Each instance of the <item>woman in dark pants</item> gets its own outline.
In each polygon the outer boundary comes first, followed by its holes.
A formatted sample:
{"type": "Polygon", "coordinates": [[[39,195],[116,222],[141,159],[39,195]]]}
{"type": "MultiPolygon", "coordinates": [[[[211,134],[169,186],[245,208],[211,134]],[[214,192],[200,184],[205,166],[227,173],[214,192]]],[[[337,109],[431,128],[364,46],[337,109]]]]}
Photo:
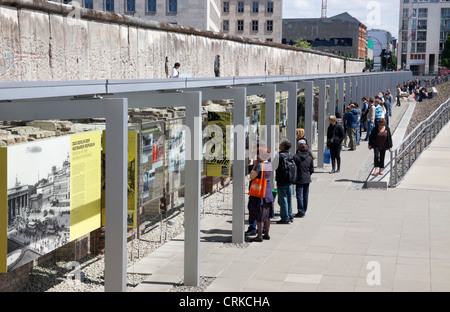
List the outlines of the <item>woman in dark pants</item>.
{"type": "Polygon", "coordinates": [[[266,190],[264,198],[249,196],[248,204],[249,212],[249,220],[256,220],[257,226],[257,236],[250,241],[255,242],[261,242],[265,239],[270,239],[269,233],[270,227],[270,219],[273,214],[273,207],[274,199],[270,180],[272,172],[272,168],[270,160],[270,151],[264,147],[259,147],[257,154],[258,158],[250,174],[250,180],[254,180],[256,178],[261,178],[262,172],[264,173],[264,178],[266,181],[266,190]],[[262,234],[264,229],[264,235],[262,234]]]}
{"type": "Polygon", "coordinates": [[[313,160],[308,151],[309,151],[308,145],[307,145],[305,140],[300,140],[297,146],[297,152],[294,156],[294,160],[296,164],[297,168],[296,193],[298,213],[293,217],[303,217],[306,213],[308,207],[309,187],[311,180],[311,175],[314,171],[313,160]]]}
{"type": "Polygon", "coordinates": [[[375,127],[372,131],[369,137],[369,142],[368,146],[369,150],[374,149],[374,169],[373,176],[378,174],[383,175],[382,170],[384,167],[384,163],[386,150],[391,151],[393,146],[391,133],[390,128],[386,126],[386,122],[384,118],[380,118],[378,127],[375,127]]]}
{"type": "Polygon", "coordinates": [[[331,115],[329,118],[330,123],[327,130],[327,147],[330,151],[331,157],[332,170],[330,173],[340,172],[340,168],[341,162],[340,154],[342,147],[342,143],[345,136],[344,130],[342,126],[336,122],[336,116],[331,115]],[[337,164],[337,171],[336,168],[336,162],[337,164]]]}

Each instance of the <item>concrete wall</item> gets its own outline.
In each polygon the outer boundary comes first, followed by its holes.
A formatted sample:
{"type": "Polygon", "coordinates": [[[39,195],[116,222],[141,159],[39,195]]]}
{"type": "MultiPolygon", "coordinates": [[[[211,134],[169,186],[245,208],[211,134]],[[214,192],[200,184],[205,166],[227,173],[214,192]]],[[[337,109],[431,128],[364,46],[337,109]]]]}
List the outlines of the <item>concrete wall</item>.
{"type": "Polygon", "coordinates": [[[49,81],[74,80],[167,78],[175,61],[181,63],[181,73],[190,74],[194,77],[214,77],[214,62],[216,55],[220,56],[220,76],[291,75],[343,73],[345,67],[347,72],[361,72],[364,67],[364,62],[359,60],[348,61],[344,67],[345,59],[327,54],[288,46],[276,43],[266,43],[249,39],[148,21],[113,13],[82,9],[75,12],[71,6],[39,0],[0,0],[0,81],[49,81]],[[77,18],[67,17],[74,14],[77,18]]]}

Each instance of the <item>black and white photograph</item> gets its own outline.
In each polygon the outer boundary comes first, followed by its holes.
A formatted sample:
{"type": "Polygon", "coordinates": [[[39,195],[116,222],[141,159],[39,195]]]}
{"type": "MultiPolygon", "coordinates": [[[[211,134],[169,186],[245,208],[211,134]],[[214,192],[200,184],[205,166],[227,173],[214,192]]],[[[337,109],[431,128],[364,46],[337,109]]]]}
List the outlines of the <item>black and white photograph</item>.
{"type": "Polygon", "coordinates": [[[149,163],[151,167],[153,156],[152,157],[153,143],[153,136],[152,134],[142,135],[142,162],[145,163],[149,163]]]}
{"type": "Polygon", "coordinates": [[[8,255],[7,259],[8,271],[20,266],[69,242],[70,236],[70,137],[61,137],[44,141],[14,145],[8,148],[8,176],[8,214],[7,243],[8,255]]]}

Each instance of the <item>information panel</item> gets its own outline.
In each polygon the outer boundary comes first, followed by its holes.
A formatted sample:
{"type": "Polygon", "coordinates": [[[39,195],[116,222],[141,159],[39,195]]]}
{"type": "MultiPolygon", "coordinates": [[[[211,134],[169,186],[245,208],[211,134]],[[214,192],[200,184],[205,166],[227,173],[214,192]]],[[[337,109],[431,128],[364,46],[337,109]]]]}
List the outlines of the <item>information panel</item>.
{"type": "Polygon", "coordinates": [[[12,270],[60,247],[75,239],[92,231],[99,227],[101,223],[101,208],[100,204],[101,196],[101,132],[97,131],[14,145],[0,148],[0,259],[0,272],[4,273],[12,270]]]}

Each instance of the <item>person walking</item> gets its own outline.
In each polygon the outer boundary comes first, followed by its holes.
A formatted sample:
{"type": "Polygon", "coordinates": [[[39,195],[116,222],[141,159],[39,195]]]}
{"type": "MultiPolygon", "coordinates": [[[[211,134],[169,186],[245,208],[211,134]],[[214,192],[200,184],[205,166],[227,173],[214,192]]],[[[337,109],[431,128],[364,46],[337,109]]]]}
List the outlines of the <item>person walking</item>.
{"type": "Polygon", "coordinates": [[[383,109],[381,101],[378,99],[376,99],[375,102],[375,115],[374,128],[377,128],[378,126],[379,119],[383,117],[383,109]]]}
{"type": "Polygon", "coordinates": [[[174,65],[174,67],[172,69],[171,78],[179,78],[180,70],[179,72],[180,65],[181,67],[180,63],[176,62],[174,65]]]}
{"type": "Polygon", "coordinates": [[[358,112],[358,117],[356,131],[356,146],[360,145],[361,132],[360,131],[361,114],[361,109],[359,108],[359,104],[355,103],[353,103],[354,107],[358,112]]]}
{"type": "Polygon", "coordinates": [[[356,132],[358,127],[359,111],[356,109],[354,103],[349,106],[350,109],[346,115],[344,117],[347,127],[347,134],[349,138],[349,150],[356,150],[356,137],[357,133],[356,132]]]}
{"type": "Polygon", "coordinates": [[[386,122],[384,118],[380,118],[378,127],[375,127],[370,135],[369,143],[368,146],[369,150],[374,149],[374,170],[373,175],[378,175],[376,174],[383,175],[382,171],[384,167],[384,163],[386,150],[392,151],[392,146],[393,146],[391,133],[390,128],[386,126],[386,122]]]}
{"type": "Polygon", "coordinates": [[[387,94],[386,93],[385,98],[384,104],[385,112],[384,117],[386,121],[386,126],[389,126],[389,119],[391,108],[391,103],[389,99],[389,95],[387,94]]]}
{"type": "Polygon", "coordinates": [[[359,126],[360,130],[361,135],[363,131],[367,131],[367,115],[369,107],[368,101],[367,101],[366,97],[363,97],[361,101],[362,101],[361,109],[360,124],[359,126]]]}
{"type": "Polygon", "coordinates": [[[277,201],[280,207],[280,218],[282,218],[275,223],[280,224],[288,224],[293,221],[294,217],[293,218],[292,204],[293,188],[292,184],[289,180],[284,171],[283,163],[285,159],[289,157],[289,150],[292,145],[288,140],[283,140],[279,146],[280,151],[279,154],[279,161],[278,166],[275,172],[276,173],[277,193],[277,201]]]}
{"type": "Polygon", "coordinates": [[[400,84],[397,85],[396,93],[396,97],[397,101],[396,105],[399,106],[401,106],[400,98],[401,94],[402,90],[401,92],[400,84]]]}
{"type": "Polygon", "coordinates": [[[307,211],[308,205],[309,190],[309,186],[311,182],[311,175],[314,171],[313,159],[308,152],[309,150],[308,146],[304,140],[300,140],[297,146],[297,152],[294,156],[294,160],[296,164],[297,168],[297,179],[295,185],[296,185],[297,213],[294,217],[298,217],[300,218],[304,217],[307,211]]]}
{"type": "Polygon", "coordinates": [[[369,106],[367,116],[367,127],[366,138],[363,140],[368,142],[370,134],[374,126],[375,114],[376,109],[375,107],[373,98],[369,98],[369,103],[368,101],[369,106]]]}
{"type": "Polygon", "coordinates": [[[392,115],[392,105],[394,105],[394,99],[390,89],[388,89],[387,91],[388,101],[389,99],[389,104],[390,104],[388,112],[390,118],[392,115]]]}
{"type": "Polygon", "coordinates": [[[330,174],[337,172],[340,172],[340,168],[341,162],[340,154],[342,147],[342,142],[345,135],[343,127],[336,122],[336,116],[332,115],[329,118],[329,125],[327,131],[327,147],[330,151],[331,157],[332,170],[331,170],[330,174]],[[335,168],[337,163],[337,169],[335,168]]]}
{"type": "Polygon", "coordinates": [[[254,242],[261,242],[265,239],[270,239],[269,233],[270,227],[270,217],[273,213],[273,205],[274,199],[272,191],[271,180],[272,168],[270,160],[270,150],[266,147],[259,147],[257,151],[257,160],[250,174],[250,178],[251,182],[257,178],[266,180],[266,188],[264,197],[249,196],[248,204],[249,212],[249,220],[256,220],[257,228],[257,236],[250,241],[254,242]],[[264,230],[264,236],[263,233],[263,228],[264,230]]]}

